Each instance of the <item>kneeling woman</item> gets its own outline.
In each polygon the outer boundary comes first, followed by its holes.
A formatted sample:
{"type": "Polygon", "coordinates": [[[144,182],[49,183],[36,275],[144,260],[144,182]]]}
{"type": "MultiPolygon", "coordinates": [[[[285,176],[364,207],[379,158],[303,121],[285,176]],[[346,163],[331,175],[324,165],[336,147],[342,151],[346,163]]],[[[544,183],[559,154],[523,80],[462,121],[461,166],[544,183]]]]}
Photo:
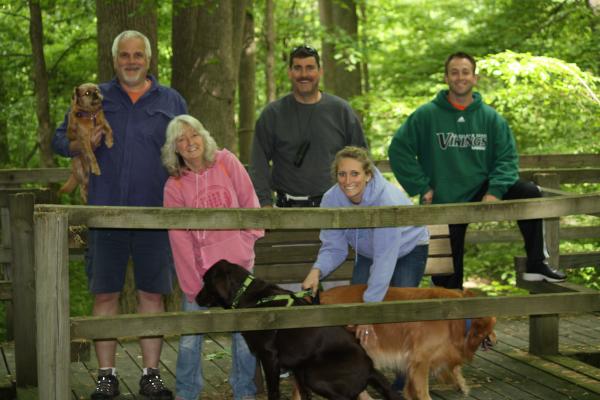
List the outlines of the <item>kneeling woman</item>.
{"type": "MultiPolygon", "coordinates": [[[[331,229],[321,230],[320,237],[322,244],[316,262],[302,284],[304,288],[310,288],[316,293],[320,279],[328,275],[336,269],[345,261],[348,254],[348,244],[354,248],[356,256],[351,284],[368,284],[363,296],[364,303],[382,301],[389,287],[417,287],[423,277],[427,260],[429,235],[425,226],[404,226],[402,227],[331,229]]],[[[412,205],[411,201],[403,191],[386,180],[370,159],[366,149],[348,146],[337,153],[332,166],[332,174],[337,183],[324,194],[320,207],[383,206],[412,205]]],[[[362,342],[370,330],[370,325],[358,325],[356,335],[362,342]]]]}

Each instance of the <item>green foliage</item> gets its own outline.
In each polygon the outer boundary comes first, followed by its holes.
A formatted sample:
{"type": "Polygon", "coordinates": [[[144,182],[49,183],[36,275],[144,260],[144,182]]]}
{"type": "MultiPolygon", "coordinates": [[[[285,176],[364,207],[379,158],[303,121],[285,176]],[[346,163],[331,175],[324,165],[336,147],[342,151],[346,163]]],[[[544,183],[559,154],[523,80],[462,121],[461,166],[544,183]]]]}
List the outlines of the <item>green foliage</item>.
{"type": "Polygon", "coordinates": [[[88,285],[87,276],[85,270],[85,266],[84,262],[71,262],[69,268],[69,279],[70,301],[70,316],[80,316],[91,315],[93,301],[88,289],[88,285]]]}
{"type": "MultiPolygon", "coordinates": [[[[50,103],[51,117],[56,123],[62,121],[70,100],[73,88],[80,83],[96,81],[96,34],[94,0],[79,0],[70,2],[42,2],[45,58],[49,81],[50,103]]],[[[37,122],[35,111],[35,95],[32,81],[31,48],[29,36],[29,10],[26,2],[12,2],[0,0],[0,40],[1,46],[0,69],[5,76],[4,86],[6,101],[1,107],[6,116],[8,123],[7,131],[10,157],[7,167],[39,167],[39,159],[36,150],[36,139],[37,122]]]]}
{"type": "Polygon", "coordinates": [[[487,94],[485,100],[499,111],[511,124],[516,140],[523,152],[531,153],[566,152],[597,152],[600,148],[597,138],[600,133],[600,100],[597,93],[600,79],[580,70],[577,66],[554,58],[507,52],[491,55],[478,62],[478,72],[481,76],[479,86],[482,92],[487,94]]]}

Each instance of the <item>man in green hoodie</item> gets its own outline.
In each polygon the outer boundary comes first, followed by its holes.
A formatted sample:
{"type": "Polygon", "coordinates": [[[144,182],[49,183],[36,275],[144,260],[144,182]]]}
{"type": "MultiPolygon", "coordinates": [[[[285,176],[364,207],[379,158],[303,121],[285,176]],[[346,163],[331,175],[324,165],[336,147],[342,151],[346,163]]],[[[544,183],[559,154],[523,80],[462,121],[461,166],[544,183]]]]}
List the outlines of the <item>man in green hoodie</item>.
{"type": "MultiPolygon", "coordinates": [[[[448,56],[445,65],[445,80],[449,89],[440,91],[434,100],[418,108],[405,122],[395,134],[388,151],[391,166],[396,178],[410,195],[420,195],[422,204],[432,204],[519,199],[542,197],[539,188],[532,182],[519,180],[518,169],[518,156],[513,135],[505,119],[492,108],[484,103],[480,94],[472,90],[477,82],[476,63],[473,57],[461,51],[448,56]]],[[[527,255],[527,270],[523,275],[524,280],[557,282],[564,281],[565,275],[549,266],[546,261],[547,255],[543,234],[543,220],[538,219],[517,221],[523,236],[527,255]]],[[[454,275],[434,277],[434,284],[450,288],[462,288],[464,245],[467,224],[449,225],[454,262],[454,275]]]]}

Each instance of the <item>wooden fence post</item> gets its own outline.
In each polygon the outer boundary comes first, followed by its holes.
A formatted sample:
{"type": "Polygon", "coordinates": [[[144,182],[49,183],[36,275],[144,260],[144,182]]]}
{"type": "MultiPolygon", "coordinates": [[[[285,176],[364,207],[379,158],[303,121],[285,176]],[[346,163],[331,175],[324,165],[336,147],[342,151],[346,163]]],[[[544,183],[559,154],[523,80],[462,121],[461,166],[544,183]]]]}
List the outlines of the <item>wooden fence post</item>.
{"type": "Polygon", "coordinates": [[[36,286],[37,321],[37,338],[38,358],[37,368],[38,374],[38,393],[43,394],[43,398],[51,400],[63,400],[71,397],[70,388],[70,329],[69,306],[68,219],[67,213],[34,213],[35,233],[36,286]]]}
{"type": "MultiPolygon", "coordinates": [[[[10,222],[9,209],[4,204],[0,209],[1,245],[3,249],[11,249],[11,239],[10,222]]],[[[5,306],[6,340],[10,341],[14,339],[13,330],[13,304],[10,302],[6,302],[5,306]]],[[[12,281],[12,272],[10,263],[0,265],[1,269],[2,279],[8,281],[12,281]]],[[[0,190],[0,191],[6,187],[2,186],[0,190]]]]}
{"type": "Polygon", "coordinates": [[[10,212],[12,253],[12,293],[14,312],[14,334],[17,387],[37,386],[36,351],[36,327],[35,323],[36,307],[35,263],[34,254],[34,238],[33,217],[34,197],[33,193],[21,193],[10,195],[8,203],[10,212]]]}
{"type": "MultiPolygon", "coordinates": [[[[529,352],[536,355],[553,355],[558,354],[559,348],[559,314],[550,314],[548,315],[531,315],[529,319],[530,323],[529,336],[529,352]]],[[[559,247],[560,243],[559,228],[559,218],[549,218],[544,220],[544,235],[549,256],[549,261],[550,265],[556,268],[559,264],[559,247]]],[[[560,177],[556,174],[534,174],[534,181],[540,186],[555,189],[560,189],[560,177]]]]}

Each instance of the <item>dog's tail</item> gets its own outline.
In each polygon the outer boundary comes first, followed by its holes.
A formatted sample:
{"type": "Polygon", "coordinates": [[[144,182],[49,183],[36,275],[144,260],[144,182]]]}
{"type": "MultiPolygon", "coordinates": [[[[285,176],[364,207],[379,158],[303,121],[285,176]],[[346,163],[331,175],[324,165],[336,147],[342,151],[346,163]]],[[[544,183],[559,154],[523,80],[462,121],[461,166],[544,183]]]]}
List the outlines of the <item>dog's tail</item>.
{"type": "Polygon", "coordinates": [[[383,374],[374,368],[372,368],[367,381],[368,385],[372,386],[384,399],[389,400],[401,400],[402,396],[398,392],[394,390],[389,382],[383,374]]]}
{"type": "Polygon", "coordinates": [[[75,174],[71,174],[68,179],[61,187],[58,192],[59,195],[66,193],[71,193],[77,186],[79,184],[74,175],[75,174]]]}

